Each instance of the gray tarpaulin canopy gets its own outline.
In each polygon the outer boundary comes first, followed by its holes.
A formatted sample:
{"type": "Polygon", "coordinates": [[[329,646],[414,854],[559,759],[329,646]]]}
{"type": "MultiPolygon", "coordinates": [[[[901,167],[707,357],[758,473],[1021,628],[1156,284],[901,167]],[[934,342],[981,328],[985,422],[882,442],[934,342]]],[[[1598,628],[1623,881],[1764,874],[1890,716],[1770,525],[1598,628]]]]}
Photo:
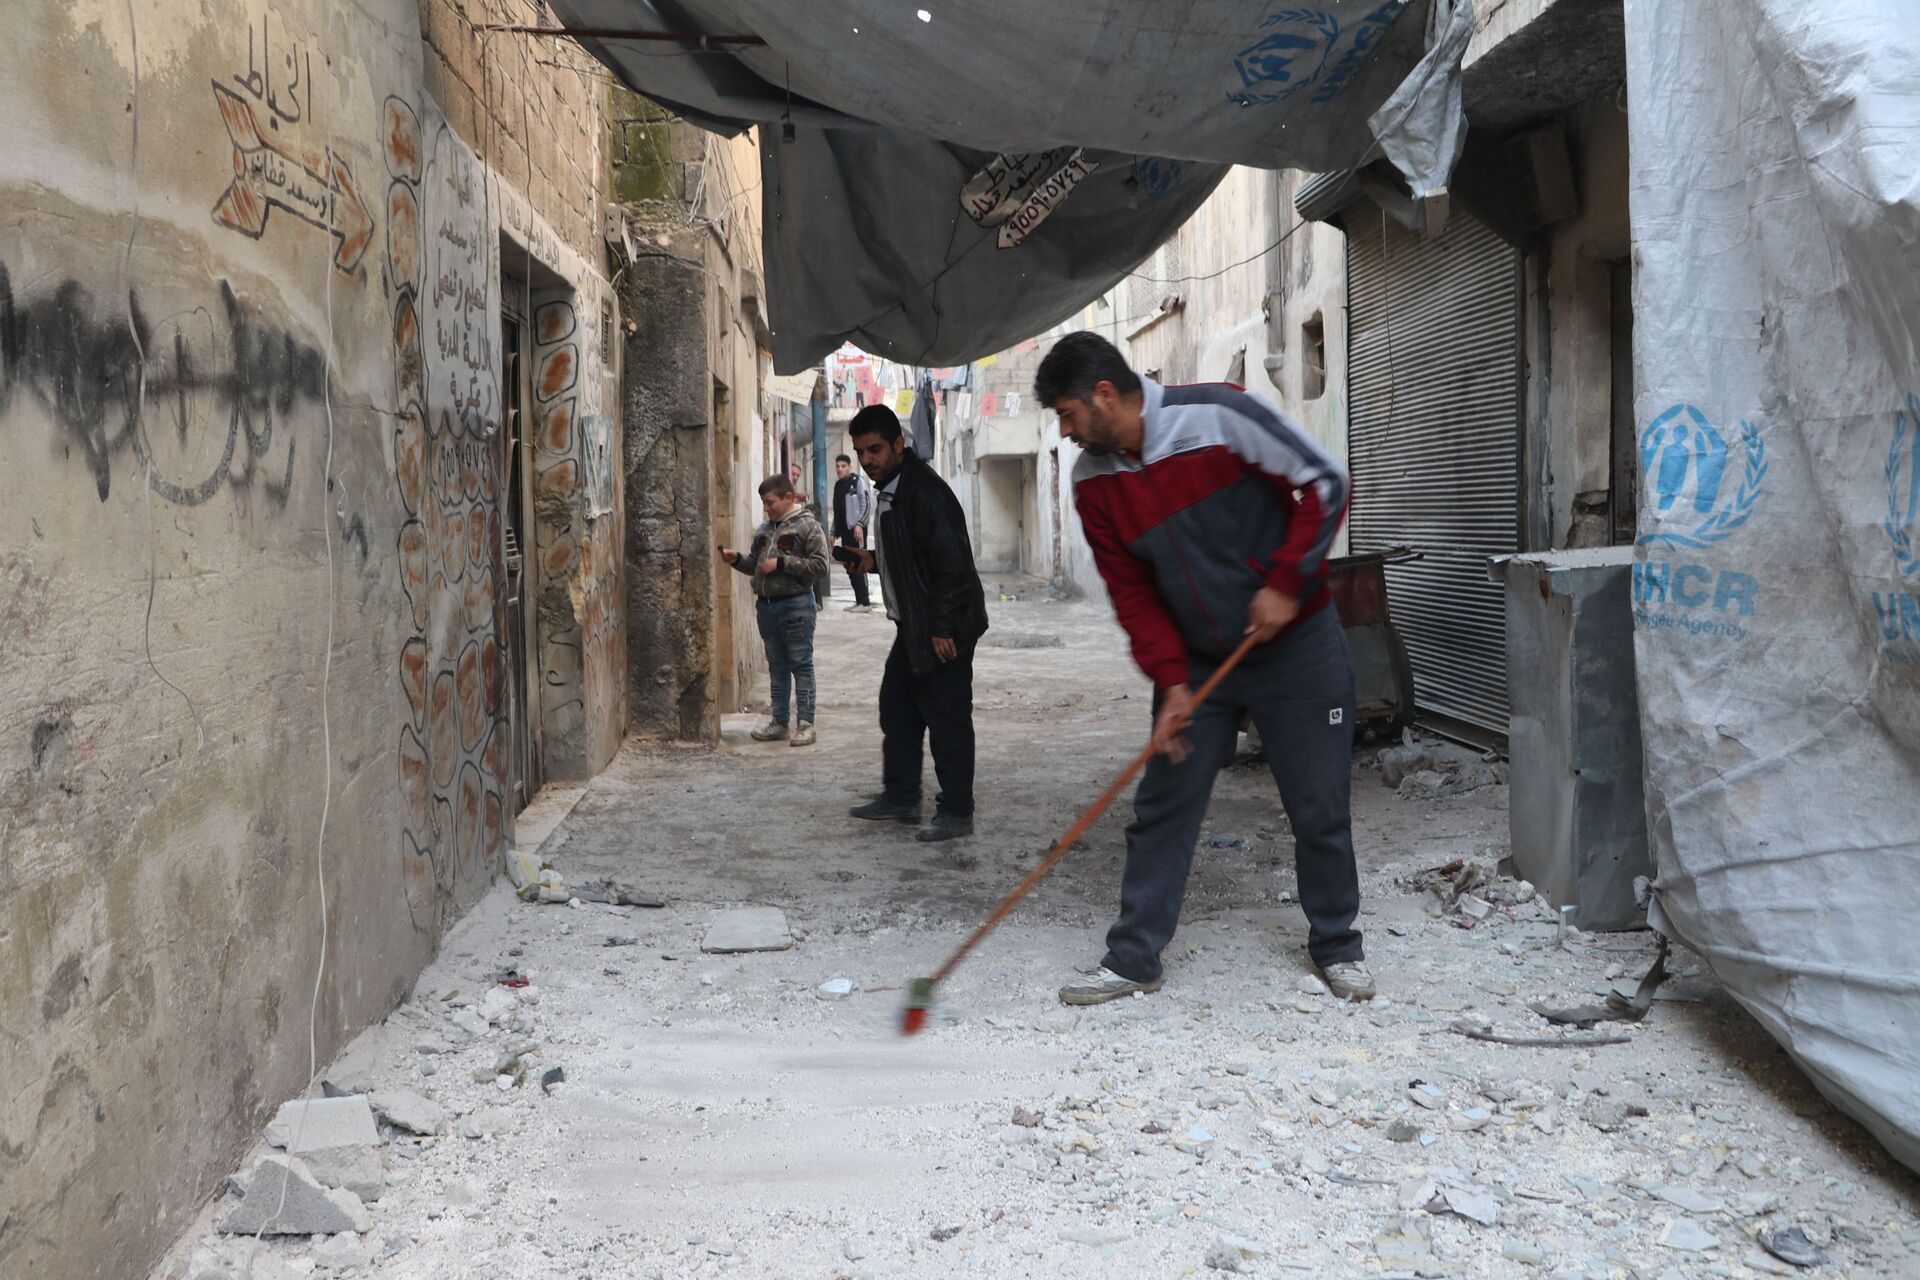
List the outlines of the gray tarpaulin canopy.
{"type": "Polygon", "coordinates": [[[1008,0],[702,0],[552,0],[555,15],[627,85],[700,125],[729,134],[763,124],[762,140],[765,252],[776,369],[794,373],[847,341],[907,364],[953,364],[1012,344],[1070,315],[1109,288],[1180,226],[1232,165],[1344,169],[1383,155],[1401,169],[1415,195],[1442,192],[1463,137],[1458,65],[1473,26],[1469,0],[1196,0],[1090,0],[1069,4],[1008,0]],[[753,37],[764,43],[711,46],[620,39],[609,31],[753,37]]]}

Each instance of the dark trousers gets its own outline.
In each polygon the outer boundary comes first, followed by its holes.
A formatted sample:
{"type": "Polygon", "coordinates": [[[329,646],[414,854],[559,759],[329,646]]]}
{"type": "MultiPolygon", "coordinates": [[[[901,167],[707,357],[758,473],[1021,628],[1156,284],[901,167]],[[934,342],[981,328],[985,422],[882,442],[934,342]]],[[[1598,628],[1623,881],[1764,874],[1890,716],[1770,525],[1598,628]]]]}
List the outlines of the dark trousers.
{"type": "MultiPolygon", "coordinates": [[[[1109,931],[1104,966],[1133,981],[1147,982],[1161,977],[1160,953],[1174,936],[1198,836],[1218,771],[1231,761],[1242,711],[1251,712],[1295,838],[1295,862],[1300,901],[1309,923],[1308,951],[1317,965],[1363,959],[1362,936],[1354,926],[1360,898],[1349,807],[1354,713],[1354,683],[1344,632],[1331,606],[1276,641],[1252,652],[1195,714],[1187,733],[1194,752],[1178,766],[1158,755],[1149,763],[1135,797],[1135,818],[1126,831],[1128,846],[1119,918],[1109,931]]],[[[1190,682],[1196,687],[1219,665],[1216,659],[1193,659],[1190,682]]]]}
{"type": "MultiPolygon", "coordinates": [[[[857,606],[870,606],[866,572],[854,565],[846,566],[857,606]]],[[[860,549],[862,545],[848,534],[839,539],[841,546],[849,548],[860,549]]]]}
{"type": "Polygon", "coordinates": [[[883,736],[883,794],[886,799],[905,804],[918,804],[922,791],[923,738],[930,739],[936,777],[941,788],[935,802],[941,812],[972,815],[976,741],[972,721],[972,656],[969,652],[916,677],[903,639],[897,635],[884,669],[879,696],[879,718],[883,736]]]}

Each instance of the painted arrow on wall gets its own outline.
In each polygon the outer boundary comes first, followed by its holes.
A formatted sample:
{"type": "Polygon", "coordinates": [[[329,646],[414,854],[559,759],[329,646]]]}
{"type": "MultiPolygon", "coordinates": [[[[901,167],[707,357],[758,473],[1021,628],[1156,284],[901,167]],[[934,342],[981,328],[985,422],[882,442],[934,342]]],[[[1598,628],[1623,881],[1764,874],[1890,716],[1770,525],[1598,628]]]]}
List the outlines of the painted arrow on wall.
{"type": "Polygon", "coordinates": [[[261,134],[252,103],[217,80],[212,89],[233,145],[235,178],[212,209],[216,222],[256,239],[263,235],[270,209],[277,207],[339,239],[333,262],[342,273],[354,270],[371,241],[374,225],[373,213],[359,193],[348,164],[329,149],[323,154],[295,147],[261,134]]]}

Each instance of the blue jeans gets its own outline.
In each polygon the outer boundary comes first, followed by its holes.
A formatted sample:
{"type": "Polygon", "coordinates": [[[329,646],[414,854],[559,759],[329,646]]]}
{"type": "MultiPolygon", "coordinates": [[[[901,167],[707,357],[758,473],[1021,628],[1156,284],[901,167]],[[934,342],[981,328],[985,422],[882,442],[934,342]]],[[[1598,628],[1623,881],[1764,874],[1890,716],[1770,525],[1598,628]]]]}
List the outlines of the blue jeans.
{"type": "Polygon", "coordinates": [[[789,724],[789,683],[797,697],[798,722],[811,724],[814,720],[816,701],[813,644],[817,610],[812,593],[777,600],[760,599],[757,608],[758,623],[769,661],[771,686],[771,718],[776,723],[789,724]]]}

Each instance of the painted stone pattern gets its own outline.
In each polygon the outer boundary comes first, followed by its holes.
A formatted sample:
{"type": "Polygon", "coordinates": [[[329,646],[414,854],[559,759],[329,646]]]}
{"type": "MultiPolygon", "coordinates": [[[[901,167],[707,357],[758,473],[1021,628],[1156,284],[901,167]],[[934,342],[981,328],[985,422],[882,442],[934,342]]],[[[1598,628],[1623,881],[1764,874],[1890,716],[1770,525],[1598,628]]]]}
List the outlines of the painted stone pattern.
{"type": "Polygon", "coordinates": [[[410,717],[399,727],[398,767],[406,819],[398,850],[409,910],[416,928],[437,933],[452,911],[479,895],[501,864],[507,827],[508,735],[505,718],[504,596],[495,591],[505,579],[502,527],[498,352],[491,327],[497,314],[481,166],[445,123],[392,96],[386,102],[381,142],[388,174],[385,278],[391,301],[397,412],[394,443],[395,479],[407,516],[397,546],[412,628],[401,650],[399,677],[410,717]]]}
{"type": "Polygon", "coordinates": [[[595,443],[608,440],[611,425],[600,415],[602,371],[600,336],[594,323],[582,323],[581,312],[596,318],[600,309],[577,304],[573,294],[549,299],[536,307],[534,316],[535,500],[541,581],[543,728],[550,745],[576,740],[591,726],[619,723],[624,661],[619,594],[619,550],[610,484],[593,452],[595,443]]]}

